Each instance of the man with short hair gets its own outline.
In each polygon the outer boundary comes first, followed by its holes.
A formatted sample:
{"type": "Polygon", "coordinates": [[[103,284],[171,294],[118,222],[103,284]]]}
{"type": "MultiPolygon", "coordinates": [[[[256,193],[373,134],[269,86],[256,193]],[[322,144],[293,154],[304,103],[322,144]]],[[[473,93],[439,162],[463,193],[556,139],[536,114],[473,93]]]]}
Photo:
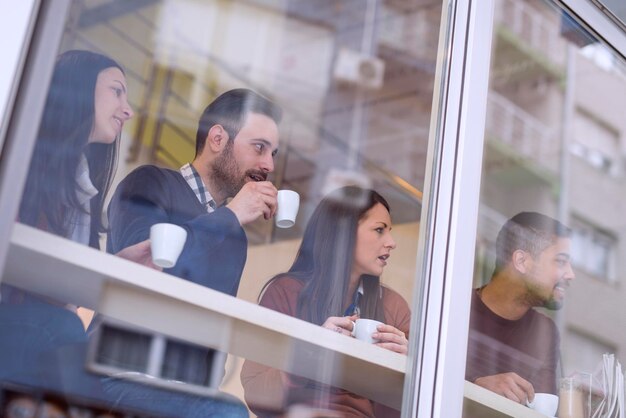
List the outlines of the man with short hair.
{"type": "Polygon", "coordinates": [[[165,272],[235,296],[247,256],[247,239],[242,226],[262,216],[268,220],[275,214],[277,190],[266,178],[274,169],[273,159],[277,152],[279,140],[278,127],[282,114],[281,109],[266,98],[248,89],[235,89],[223,93],[206,108],[201,117],[196,137],[196,155],[192,163],[186,164],[177,171],[149,165],[137,168],[120,183],[109,206],[110,228],[107,245],[108,251],[114,253],[132,244],[149,238],[150,226],[164,222],[180,225],[187,230],[187,241],[176,265],[165,272]],[[233,199],[226,204],[228,197],[233,199]]]}
{"type": "Polygon", "coordinates": [[[575,277],[570,262],[570,230],[559,222],[547,216],[534,212],[522,212],[509,219],[499,232],[496,243],[496,265],[490,283],[473,291],[467,361],[466,379],[521,404],[534,400],[534,394],[540,392],[557,393],[557,367],[559,360],[559,334],[553,320],[532,308],[558,309],[562,306],[566,289],[575,277]]]}

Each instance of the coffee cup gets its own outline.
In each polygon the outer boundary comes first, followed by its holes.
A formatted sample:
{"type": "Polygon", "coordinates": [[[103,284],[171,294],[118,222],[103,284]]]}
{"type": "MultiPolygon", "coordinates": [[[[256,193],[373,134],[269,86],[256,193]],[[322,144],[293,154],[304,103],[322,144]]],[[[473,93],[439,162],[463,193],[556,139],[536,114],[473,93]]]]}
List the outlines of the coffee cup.
{"type": "Polygon", "coordinates": [[[559,403],[559,397],[553,394],[547,393],[535,393],[535,395],[532,402],[527,402],[528,407],[550,417],[552,417],[556,414],[559,403]]]}
{"type": "Polygon", "coordinates": [[[164,268],[170,268],[175,265],[181,253],[185,243],[187,235],[187,231],[183,228],[177,225],[168,223],[159,223],[153,225],[150,229],[150,239],[153,263],[158,266],[164,268]]]}
{"type": "Polygon", "coordinates": [[[275,216],[275,223],[278,228],[291,228],[295,223],[295,221],[298,211],[300,200],[299,194],[297,192],[290,190],[279,190],[277,198],[277,210],[275,216]]]}
{"type": "Polygon", "coordinates": [[[379,341],[372,338],[372,334],[378,332],[377,328],[379,325],[383,325],[383,323],[379,321],[368,319],[357,319],[353,324],[352,336],[360,340],[371,344],[379,341]]]}

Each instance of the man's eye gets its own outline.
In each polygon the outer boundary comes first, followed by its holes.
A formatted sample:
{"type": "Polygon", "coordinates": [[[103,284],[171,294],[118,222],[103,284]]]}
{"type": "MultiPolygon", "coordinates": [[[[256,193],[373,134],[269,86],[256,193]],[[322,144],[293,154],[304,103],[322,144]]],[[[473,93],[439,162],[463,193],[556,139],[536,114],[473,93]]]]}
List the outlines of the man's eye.
{"type": "Polygon", "coordinates": [[[265,148],[264,144],[255,144],[255,146],[259,152],[262,152],[265,148]]]}

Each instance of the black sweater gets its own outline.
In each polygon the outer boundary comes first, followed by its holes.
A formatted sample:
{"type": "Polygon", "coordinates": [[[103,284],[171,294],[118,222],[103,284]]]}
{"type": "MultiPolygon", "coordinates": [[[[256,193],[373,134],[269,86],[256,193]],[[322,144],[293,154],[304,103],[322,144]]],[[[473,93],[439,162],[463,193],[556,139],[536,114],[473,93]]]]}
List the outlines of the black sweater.
{"type": "Polygon", "coordinates": [[[247,255],[247,238],[234,213],[226,207],[220,207],[209,215],[181,174],[176,171],[150,166],[142,166],[130,173],[120,184],[115,192],[108,209],[110,227],[107,243],[107,252],[116,253],[124,248],[149,238],[150,227],[154,224],[164,222],[180,225],[188,231],[187,240],[177,264],[173,268],[163,270],[168,273],[234,296],[237,291],[247,255]]]}

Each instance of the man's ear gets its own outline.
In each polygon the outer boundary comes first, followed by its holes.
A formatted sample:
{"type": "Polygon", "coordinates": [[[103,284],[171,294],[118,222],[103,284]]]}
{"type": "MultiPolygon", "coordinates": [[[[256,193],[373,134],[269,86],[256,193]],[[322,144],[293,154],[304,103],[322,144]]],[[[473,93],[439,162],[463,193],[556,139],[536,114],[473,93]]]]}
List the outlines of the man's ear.
{"type": "Polygon", "coordinates": [[[512,255],[512,262],[513,266],[516,270],[522,274],[526,274],[529,268],[528,263],[530,254],[525,251],[519,249],[514,251],[512,255]]]}
{"type": "Polygon", "coordinates": [[[205,147],[209,147],[209,149],[215,153],[221,152],[224,148],[228,142],[229,138],[228,134],[222,125],[217,124],[212,126],[208,132],[207,136],[205,140],[205,147]]]}

